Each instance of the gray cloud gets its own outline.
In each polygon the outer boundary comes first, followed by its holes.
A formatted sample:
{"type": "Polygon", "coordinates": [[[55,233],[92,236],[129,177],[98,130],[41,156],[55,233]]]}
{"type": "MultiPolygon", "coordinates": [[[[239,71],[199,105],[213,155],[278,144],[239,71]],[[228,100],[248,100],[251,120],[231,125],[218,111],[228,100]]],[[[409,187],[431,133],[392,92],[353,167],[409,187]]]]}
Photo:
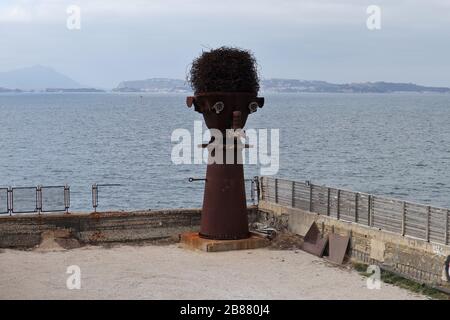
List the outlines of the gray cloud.
{"type": "Polygon", "coordinates": [[[337,82],[370,81],[378,80],[416,82],[422,84],[450,86],[450,67],[447,61],[450,54],[450,46],[447,40],[450,29],[449,2],[441,0],[420,1],[416,0],[380,1],[350,0],[344,1],[318,0],[286,1],[253,0],[243,1],[129,0],[118,1],[82,0],[75,1],[57,0],[35,0],[13,1],[5,0],[0,5],[0,35],[4,50],[0,50],[0,71],[36,64],[49,65],[85,84],[112,87],[122,80],[152,77],[183,77],[190,62],[205,46],[236,45],[253,50],[260,61],[262,76],[328,80],[337,82]],[[366,7],[371,4],[381,5],[382,13],[382,30],[369,32],[366,27],[366,7]],[[82,11],[82,28],[79,32],[66,30],[67,5],[78,4],[82,11]]]}

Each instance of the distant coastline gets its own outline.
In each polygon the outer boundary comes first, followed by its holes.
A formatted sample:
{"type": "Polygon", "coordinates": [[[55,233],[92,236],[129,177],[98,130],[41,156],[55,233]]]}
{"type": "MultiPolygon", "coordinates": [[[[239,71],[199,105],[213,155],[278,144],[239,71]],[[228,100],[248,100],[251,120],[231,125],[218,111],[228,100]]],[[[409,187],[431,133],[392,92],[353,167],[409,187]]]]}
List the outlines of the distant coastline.
{"type": "MultiPolygon", "coordinates": [[[[300,94],[331,93],[340,94],[396,94],[406,93],[427,94],[450,94],[450,88],[428,87],[422,87],[411,84],[411,87],[405,87],[402,89],[393,87],[381,88],[376,85],[371,87],[358,84],[353,88],[347,88],[328,90],[325,88],[305,87],[307,88],[287,87],[277,87],[273,88],[261,87],[260,94],[300,94]]],[[[62,94],[85,93],[103,93],[122,94],[126,93],[147,94],[194,94],[190,88],[182,88],[176,86],[167,88],[129,88],[131,87],[116,88],[109,90],[93,88],[51,88],[31,90],[12,89],[0,87],[0,94],[31,94],[29,93],[41,94],[45,93],[50,94],[62,94]]],[[[404,85],[402,84],[392,84],[395,85],[404,85]]]]}
{"type": "MultiPolygon", "coordinates": [[[[57,71],[48,67],[38,65],[30,67],[0,73],[0,93],[18,94],[23,93],[104,93],[108,92],[123,93],[192,93],[192,90],[186,80],[169,78],[152,78],[141,80],[122,81],[114,88],[97,88],[93,86],[84,85],[57,71]]],[[[260,91],[266,93],[398,93],[402,92],[413,93],[450,93],[450,88],[444,87],[425,86],[412,83],[399,83],[379,81],[375,82],[349,83],[339,84],[323,81],[273,78],[271,79],[261,79],[260,84],[260,91]]]]}
{"type": "MultiPolygon", "coordinates": [[[[423,86],[411,83],[370,82],[360,83],[336,84],[323,81],[315,81],[291,79],[263,79],[261,82],[261,91],[267,93],[393,93],[397,92],[436,93],[450,93],[450,88],[444,87],[435,87],[423,86]]],[[[174,93],[180,92],[185,93],[193,91],[184,80],[163,78],[152,78],[144,80],[123,81],[117,87],[113,89],[113,92],[133,92],[174,93]]]]}

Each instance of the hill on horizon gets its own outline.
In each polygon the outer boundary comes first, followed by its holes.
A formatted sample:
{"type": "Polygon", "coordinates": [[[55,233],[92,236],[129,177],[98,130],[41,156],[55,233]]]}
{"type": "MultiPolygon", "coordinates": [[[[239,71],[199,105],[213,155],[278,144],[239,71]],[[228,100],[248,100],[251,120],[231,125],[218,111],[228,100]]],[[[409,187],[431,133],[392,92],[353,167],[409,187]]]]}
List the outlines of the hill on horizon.
{"type": "Polygon", "coordinates": [[[52,68],[39,65],[3,72],[0,72],[0,87],[11,89],[30,90],[40,90],[48,88],[82,88],[82,85],[64,74],[58,72],[52,68]]]}

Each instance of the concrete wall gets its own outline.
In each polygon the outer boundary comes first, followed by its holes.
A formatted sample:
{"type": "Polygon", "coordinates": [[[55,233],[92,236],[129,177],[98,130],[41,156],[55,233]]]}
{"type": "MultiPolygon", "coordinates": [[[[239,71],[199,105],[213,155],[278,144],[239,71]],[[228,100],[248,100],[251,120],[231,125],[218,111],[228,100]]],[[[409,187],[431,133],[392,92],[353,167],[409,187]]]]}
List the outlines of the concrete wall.
{"type": "MultiPolygon", "coordinates": [[[[201,209],[171,209],[169,210],[123,212],[95,213],[87,214],[82,213],[29,215],[0,216],[0,248],[29,248],[39,245],[42,241],[45,234],[52,232],[58,237],[75,239],[82,243],[96,244],[96,243],[152,240],[171,237],[187,231],[199,231],[201,209]]],[[[254,222],[256,215],[256,207],[249,207],[249,221],[254,222]]]]}
{"type": "Polygon", "coordinates": [[[75,238],[82,243],[99,243],[104,242],[148,240],[169,237],[177,233],[198,229],[200,218],[200,209],[181,209],[175,210],[99,213],[93,214],[54,214],[32,215],[20,215],[0,218],[0,248],[27,248],[35,246],[41,243],[43,233],[50,231],[58,231],[59,236],[75,238]]]}
{"type": "Polygon", "coordinates": [[[395,271],[422,282],[434,284],[446,284],[443,275],[444,262],[450,253],[450,246],[430,243],[426,241],[403,236],[363,225],[343,221],[330,217],[298,209],[287,207],[260,200],[259,207],[260,220],[281,230],[286,230],[304,236],[308,230],[312,222],[316,222],[319,229],[326,234],[333,232],[343,235],[350,235],[349,254],[354,261],[372,264],[380,264],[386,266],[395,271]]]}

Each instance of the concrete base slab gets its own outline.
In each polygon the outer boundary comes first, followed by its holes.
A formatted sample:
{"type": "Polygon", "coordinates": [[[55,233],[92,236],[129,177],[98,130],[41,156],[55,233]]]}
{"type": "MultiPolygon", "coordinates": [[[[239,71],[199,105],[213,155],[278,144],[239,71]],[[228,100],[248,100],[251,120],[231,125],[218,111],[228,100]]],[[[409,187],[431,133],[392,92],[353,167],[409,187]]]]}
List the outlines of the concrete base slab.
{"type": "Polygon", "coordinates": [[[237,250],[253,249],[265,247],[271,244],[269,240],[261,236],[255,234],[251,234],[249,238],[245,239],[233,240],[219,240],[205,239],[200,237],[198,233],[189,232],[191,233],[184,233],[180,235],[180,242],[186,247],[192,249],[196,249],[201,250],[207,252],[215,252],[237,250]]]}

